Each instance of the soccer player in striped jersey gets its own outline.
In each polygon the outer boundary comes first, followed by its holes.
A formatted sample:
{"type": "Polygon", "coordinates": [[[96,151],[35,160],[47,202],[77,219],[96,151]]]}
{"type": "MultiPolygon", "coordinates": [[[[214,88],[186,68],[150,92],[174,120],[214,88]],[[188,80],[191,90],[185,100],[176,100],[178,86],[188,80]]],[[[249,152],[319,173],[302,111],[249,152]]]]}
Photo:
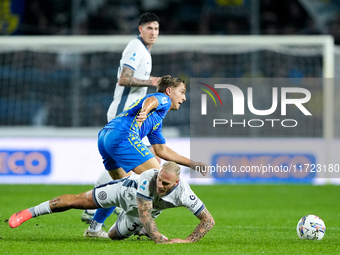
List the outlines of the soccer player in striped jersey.
{"type": "Polygon", "coordinates": [[[9,221],[10,227],[15,228],[31,218],[46,214],[65,211],[70,209],[101,208],[109,207],[114,205],[122,207],[123,211],[118,217],[116,221],[109,231],[109,237],[113,240],[121,240],[129,237],[142,231],[152,240],[156,243],[191,243],[196,242],[205,236],[208,231],[213,227],[215,223],[213,218],[203,203],[191,189],[187,182],[180,177],[180,168],[175,162],[166,162],[160,170],[156,169],[151,169],[144,172],[140,175],[134,175],[96,187],[92,190],[76,195],[63,195],[12,215],[9,221]],[[163,210],[174,207],[185,207],[191,211],[200,221],[192,233],[185,239],[174,239],[170,240],[159,232],[156,224],[154,220],[163,210]]]}
{"type": "Polygon", "coordinates": [[[118,114],[128,107],[137,100],[145,96],[147,92],[147,87],[156,87],[160,78],[150,76],[152,68],[152,60],[150,52],[151,48],[158,38],[159,30],[159,17],[152,13],[143,13],[139,19],[139,29],[140,35],[135,39],[129,42],[122,54],[122,56],[117,74],[117,79],[118,81],[114,93],[114,98],[108,110],[107,117],[109,122],[118,114]]]}

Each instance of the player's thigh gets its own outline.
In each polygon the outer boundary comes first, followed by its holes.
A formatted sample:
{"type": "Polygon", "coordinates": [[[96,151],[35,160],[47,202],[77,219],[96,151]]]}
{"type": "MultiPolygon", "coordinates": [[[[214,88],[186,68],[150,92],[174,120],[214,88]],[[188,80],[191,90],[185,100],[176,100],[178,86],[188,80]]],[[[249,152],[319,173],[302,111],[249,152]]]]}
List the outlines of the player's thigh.
{"type": "Polygon", "coordinates": [[[161,157],[160,159],[156,154],[149,141],[147,136],[143,138],[142,141],[143,143],[150,151],[155,157],[159,163],[160,165],[161,161],[161,157]]]}
{"type": "Polygon", "coordinates": [[[123,168],[117,168],[119,169],[109,170],[107,171],[112,179],[114,180],[118,180],[131,175],[133,173],[129,172],[125,172],[123,168]]]}
{"type": "Polygon", "coordinates": [[[121,239],[128,238],[137,233],[141,230],[143,226],[138,217],[134,217],[126,214],[126,212],[121,212],[123,213],[120,213],[116,221],[109,231],[109,236],[114,239],[121,239]]]}
{"type": "Polygon", "coordinates": [[[150,159],[138,166],[133,169],[133,170],[136,174],[140,174],[144,172],[145,171],[155,168],[156,169],[160,169],[161,167],[159,163],[155,157],[150,159]]]}
{"type": "Polygon", "coordinates": [[[97,205],[97,208],[108,208],[114,206],[119,206],[119,197],[118,195],[120,191],[121,187],[120,182],[118,181],[111,181],[111,182],[95,187],[92,192],[93,195],[92,195],[94,203],[97,205]]]}

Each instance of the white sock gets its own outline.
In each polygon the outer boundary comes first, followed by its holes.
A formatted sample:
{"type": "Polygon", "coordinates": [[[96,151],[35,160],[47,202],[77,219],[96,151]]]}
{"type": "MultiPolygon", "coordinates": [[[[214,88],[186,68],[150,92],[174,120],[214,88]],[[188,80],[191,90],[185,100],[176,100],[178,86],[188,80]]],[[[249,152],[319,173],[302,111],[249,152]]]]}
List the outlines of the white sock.
{"type": "Polygon", "coordinates": [[[35,217],[46,214],[50,214],[52,212],[49,205],[49,201],[45,201],[47,202],[44,202],[34,207],[30,208],[29,209],[30,213],[31,212],[33,217],[35,217]]]}
{"type": "Polygon", "coordinates": [[[93,219],[88,229],[90,232],[97,232],[101,230],[103,223],[100,223],[94,220],[93,219]]]}
{"type": "Polygon", "coordinates": [[[95,214],[96,210],[97,209],[88,209],[84,211],[87,213],[90,214],[95,214]]]}

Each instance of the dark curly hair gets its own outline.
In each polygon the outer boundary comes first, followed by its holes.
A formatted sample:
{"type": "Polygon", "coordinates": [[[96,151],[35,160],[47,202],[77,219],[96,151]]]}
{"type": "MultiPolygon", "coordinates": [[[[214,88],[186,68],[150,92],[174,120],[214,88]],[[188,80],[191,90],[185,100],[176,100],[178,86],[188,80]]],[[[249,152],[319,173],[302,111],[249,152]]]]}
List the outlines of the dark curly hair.
{"type": "Polygon", "coordinates": [[[154,22],[155,21],[159,23],[159,17],[153,13],[149,12],[145,12],[147,13],[143,13],[139,18],[139,25],[143,25],[150,22],[154,22]]]}

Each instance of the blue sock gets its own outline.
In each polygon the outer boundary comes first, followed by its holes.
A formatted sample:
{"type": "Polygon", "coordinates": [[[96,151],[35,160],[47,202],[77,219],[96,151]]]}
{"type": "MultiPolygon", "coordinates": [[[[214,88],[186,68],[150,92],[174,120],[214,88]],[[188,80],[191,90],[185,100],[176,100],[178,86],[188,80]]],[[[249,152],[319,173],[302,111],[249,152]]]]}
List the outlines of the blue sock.
{"type": "Polygon", "coordinates": [[[109,208],[101,208],[97,209],[95,214],[93,218],[93,219],[99,223],[104,223],[104,222],[107,218],[108,217],[110,216],[116,207],[111,207],[109,208]]]}

